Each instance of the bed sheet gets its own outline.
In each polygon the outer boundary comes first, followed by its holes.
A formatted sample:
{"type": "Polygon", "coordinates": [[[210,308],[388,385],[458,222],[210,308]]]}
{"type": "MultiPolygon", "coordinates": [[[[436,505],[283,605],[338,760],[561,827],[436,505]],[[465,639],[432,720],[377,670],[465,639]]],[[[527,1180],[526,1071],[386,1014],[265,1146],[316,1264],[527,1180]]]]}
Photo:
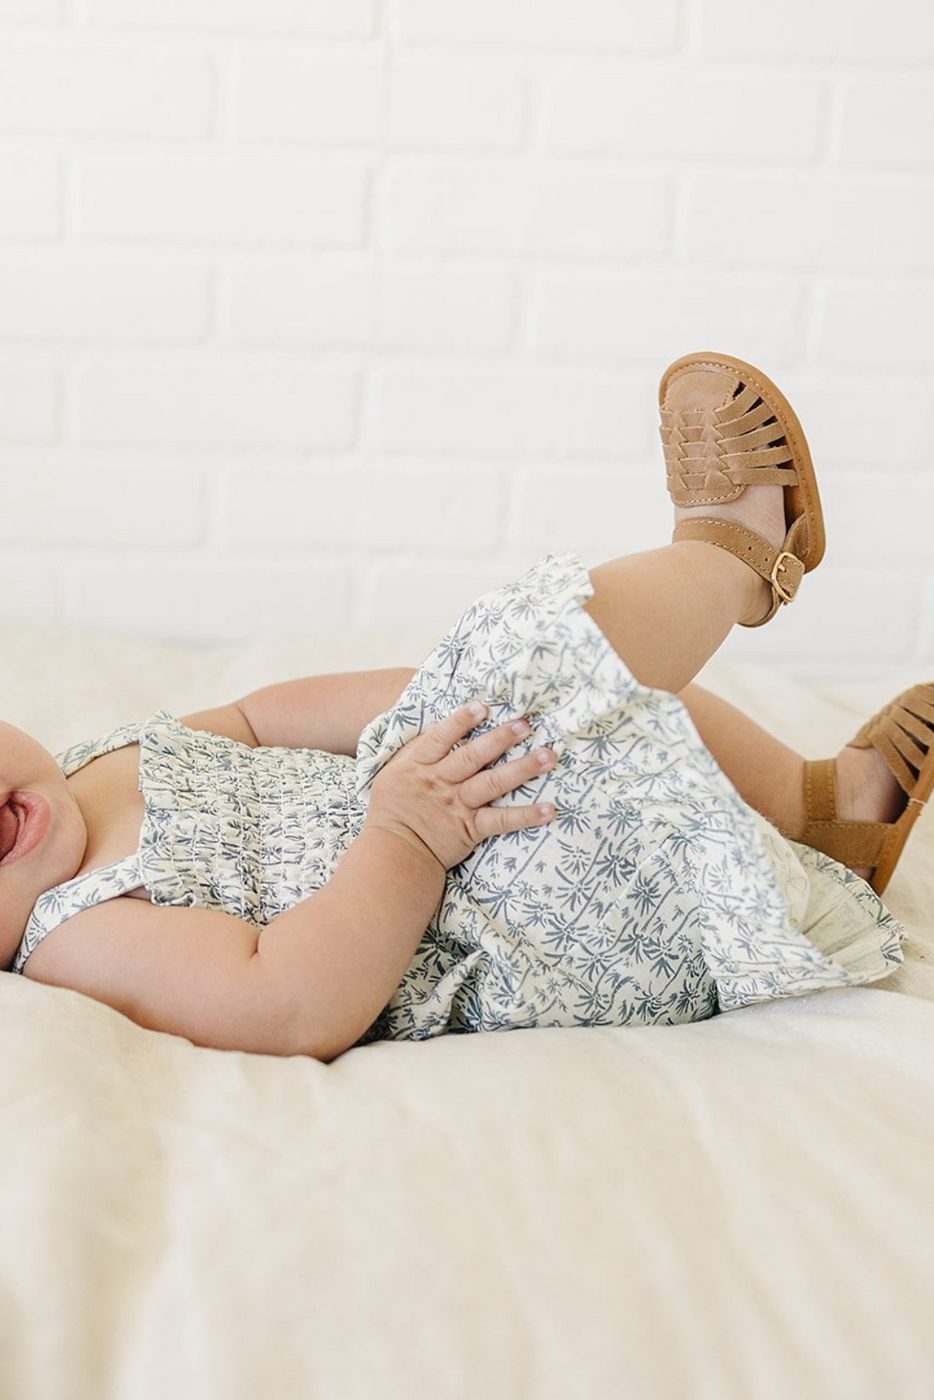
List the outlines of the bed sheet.
{"type": "MultiPolygon", "coordinates": [[[[501,1397],[709,1397],[714,1400],[929,1398],[934,1367],[934,1193],[931,1188],[934,1129],[934,828],[924,815],[890,889],[890,905],[909,928],[904,968],[874,988],[823,993],[675,1028],[528,1032],[359,1047],[331,1065],[210,1051],[144,1029],[73,993],[0,977],[3,1229],[0,1233],[0,1396],[18,1400],[184,1397],[501,1397]]],[[[283,638],[209,652],[108,638],[4,630],[5,716],[56,748],[163,705],[178,712],[225,701],[260,683],[312,670],[416,662],[434,640],[417,632],[283,638]]],[[[861,720],[912,676],[817,689],[753,667],[713,666],[703,679],[814,756],[847,739],[861,720]]]]}

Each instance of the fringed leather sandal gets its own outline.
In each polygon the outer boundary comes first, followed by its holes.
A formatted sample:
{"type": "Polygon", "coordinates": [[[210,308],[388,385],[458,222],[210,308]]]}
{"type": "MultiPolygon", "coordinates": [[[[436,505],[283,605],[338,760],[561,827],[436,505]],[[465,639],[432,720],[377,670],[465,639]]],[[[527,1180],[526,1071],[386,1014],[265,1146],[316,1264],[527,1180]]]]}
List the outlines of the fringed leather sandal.
{"type": "Polygon", "coordinates": [[[871,869],[870,885],[880,895],[887,885],[913,826],[934,787],[934,683],[917,685],[897,697],[864,725],[849,746],[857,748],[877,748],[907,797],[901,815],[892,823],[874,823],[839,819],[836,814],[836,774],[834,758],[805,762],[806,827],[800,840],[851,867],[871,869]]]}
{"type": "Polygon", "coordinates": [[[705,516],[680,522],[674,529],[673,540],[703,540],[732,553],[758,572],[772,587],[772,605],[765,617],[746,626],[760,626],[795,597],[804,573],[813,570],[823,557],[825,542],[822,512],[813,466],[804,433],[788,401],[764,374],[741,360],[725,355],[701,353],[679,358],[664,374],[660,383],[661,433],[668,471],[668,490],[676,506],[711,506],[733,501],[751,484],[780,484],[785,491],[786,537],[780,549],[738,523],[705,516]]]}

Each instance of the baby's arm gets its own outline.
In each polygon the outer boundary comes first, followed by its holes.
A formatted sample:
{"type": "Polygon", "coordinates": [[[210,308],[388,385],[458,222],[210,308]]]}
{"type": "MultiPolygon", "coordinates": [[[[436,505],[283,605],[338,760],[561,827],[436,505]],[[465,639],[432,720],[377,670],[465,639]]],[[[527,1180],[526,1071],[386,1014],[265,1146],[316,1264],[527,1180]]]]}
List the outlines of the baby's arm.
{"type": "Polygon", "coordinates": [[[134,898],[119,898],[78,914],[48,935],[26,963],[27,975],[92,995],[148,1027],[175,1033],[207,1046],[332,1059],[359,1039],[397,987],[442,896],[446,870],[464,859],[485,837],[545,824],[554,814],[548,807],[489,805],[519,786],[534,781],[555,759],[547,748],[489,768],[525,735],[505,724],[468,740],[480,718],[464,707],[400,749],[374,781],[366,824],[326,886],[259,932],[244,921],[213,910],[158,907],[134,898]]]}
{"type": "Polygon", "coordinates": [[[222,734],[250,745],[312,748],[354,756],[362,728],[396,702],[415,672],[409,668],[325,675],[290,681],[257,690],[233,704],[187,716],[184,721],[189,727],[222,734]]]}

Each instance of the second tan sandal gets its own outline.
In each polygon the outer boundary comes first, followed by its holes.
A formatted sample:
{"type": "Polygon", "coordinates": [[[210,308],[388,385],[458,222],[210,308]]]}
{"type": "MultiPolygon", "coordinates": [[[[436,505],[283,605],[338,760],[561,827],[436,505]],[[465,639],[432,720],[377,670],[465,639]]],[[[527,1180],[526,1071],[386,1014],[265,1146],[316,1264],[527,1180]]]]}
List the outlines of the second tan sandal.
{"type": "Polygon", "coordinates": [[[889,882],[911,830],[934,787],[934,683],[916,685],[900,695],[864,725],[848,746],[859,748],[876,747],[906,795],[904,811],[893,823],[876,823],[845,820],[837,817],[835,759],[809,761],[805,765],[806,826],[801,841],[853,868],[871,869],[870,885],[880,895],[889,882]]]}

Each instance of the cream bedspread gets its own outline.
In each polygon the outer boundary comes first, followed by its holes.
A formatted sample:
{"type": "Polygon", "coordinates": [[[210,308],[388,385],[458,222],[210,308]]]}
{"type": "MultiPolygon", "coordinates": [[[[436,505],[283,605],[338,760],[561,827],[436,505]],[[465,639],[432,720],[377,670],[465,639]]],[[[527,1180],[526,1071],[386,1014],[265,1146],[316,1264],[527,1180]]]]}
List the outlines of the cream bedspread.
{"type": "MultiPolygon", "coordinates": [[[[364,1046],[330,1065],[208,1051],[142,1029],[78,995],[0,976],[3,1228],[0,1232],[0,1396],[26,1400],[174,1397],[521,1397],[902,1398],[934,1394],[934,820],[924,815],[888,895],[892,910],[909,926],[905,966],[883,985],[756,1007],[680,1028],[523,1032],[364,1046]]],[[[211,653],[108,639],[2,630],[5,714],[55,749],[163,705],[175,712],[221,702],[259,684],[306,671],[416,662],[434,639],[417,633],[293,638],[211,653]]],[[[706,682],[815,756],[849,737],[859,720],[915,676],[816,690],[753,668],[710,668],[706,682]]]]}

